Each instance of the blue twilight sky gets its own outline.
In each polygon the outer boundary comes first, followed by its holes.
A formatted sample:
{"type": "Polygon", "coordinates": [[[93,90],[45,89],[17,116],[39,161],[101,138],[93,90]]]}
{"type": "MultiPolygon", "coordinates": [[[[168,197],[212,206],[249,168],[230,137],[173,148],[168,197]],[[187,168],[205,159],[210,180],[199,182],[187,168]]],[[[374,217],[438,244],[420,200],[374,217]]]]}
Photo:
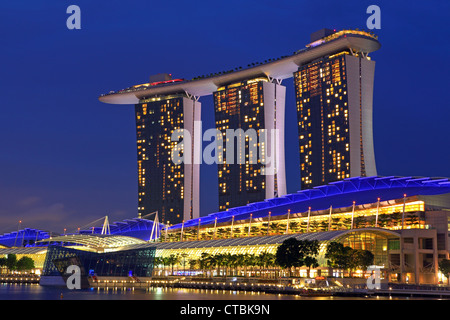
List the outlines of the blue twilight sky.
{"type": "MultiPolygon", "coordinates": [[[[367,7],[373,3],[381,7],[381,30],[376,30],[383,48],[370,55],[376,62],[374,97],[374,138],[376,161],[379,175],[450,176],[449,119],[449,54],[450,6],[448,1],[304,1],[282,0],[177,1],[119,0],[97,1],[88,0],[28,1],[0,1],[0,233],[16,230],[18,221],[22,220],[22,227],[32,227],[61,232],[66,227],[70,232],[108,214],[111,222],[134,217],[137,213],[137,184],[136,143],[133,106],[107,105],[97,101],[100,94],[148,81],[149,75],[164,72],[171,73],[176,77],[189,79],[195,76],[220,71],[287,54],[304,47],[309,41],[310,33],[325,27],[338,29],[349,28],[366,29],[367,7]],[[67,7],[73,3],[81,8],[81,30],[66,29],[67,7]]],[[[292,80],[287,80],[286,137],[288,192],[296,192],[299,188],[298,149],[295,102],[292,80]]],[[[201,207],[203,216],[217,210],[216,170],[215,166],[203,166],[201,173],[201,207]]],[[[212,96],[202,97],[204,129],[214,127],[212,96]]]]}

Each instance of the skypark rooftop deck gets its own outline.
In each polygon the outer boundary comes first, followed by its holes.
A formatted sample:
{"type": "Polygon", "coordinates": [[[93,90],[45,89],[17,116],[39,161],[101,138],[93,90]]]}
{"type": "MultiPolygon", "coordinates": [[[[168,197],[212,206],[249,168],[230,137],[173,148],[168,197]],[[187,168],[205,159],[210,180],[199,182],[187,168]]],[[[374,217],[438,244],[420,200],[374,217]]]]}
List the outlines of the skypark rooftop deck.
{"type": "Polygon", "coordinates": [[[116,104],[136,104],[143,98],[167,95],[179,93],[186,93],[192,96],[200,97],[201,96],[210,95],[220,87],[225,85],[244,80],[260,77],[266,77],[270,80],[275,79],[279,81],[293,77],[293,73],[297,71],[299,66],[319,58],[325,56],[345,50],[365,56],[369,53],[378,50],[381,46],[376,37],[372,34],[367,32],[354,30],[342,30],[308,45],[305,49],[300,50],[291,55],[275,59],[269,59],[269,61],[264,63],[251,64],[248,68],[242,69],[241,67],[209,76],[203,76],[190,80],[176,79],[177,81],[166,82],[154,85],[150,84],[144,84],[135,86],[122,90],[116,92],[112,91],[99,97],[99,100],[105,103],[116,104]]]}

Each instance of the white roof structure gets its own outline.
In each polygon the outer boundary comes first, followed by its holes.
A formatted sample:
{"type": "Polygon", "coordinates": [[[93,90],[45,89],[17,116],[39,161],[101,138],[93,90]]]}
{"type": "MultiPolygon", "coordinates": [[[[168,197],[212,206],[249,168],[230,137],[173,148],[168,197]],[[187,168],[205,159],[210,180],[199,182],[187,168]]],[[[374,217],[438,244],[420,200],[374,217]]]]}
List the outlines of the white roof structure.
{"type": "Polygon", "coordinates": [[[298,51],[292,55],[254,66],[245,69],[194,80],[187,80],[176,82],[171,82],[154,85],[150,84],[144,84],[131,87],[120,91],[102,95],[98,98],[101,102],[113,104],[138,104],[139,100],[146,97],[185,93],[191,96],[199,97],[201,96],[210,95],[222,86],[244,80],[260,77],[266,77],[269,79],[276,79],[279,81],[293,77],[293,73],[297,71],[299,66],[324,56],[344,50],[348,50],[352,52],[359,52],[363,55],[378,50],[381,46],[376,37],[366,32],[353,30],[345,30],[337,32],[321,41],[310,44],[307,48],[298,51]]]}
{"type": "Polygon", "coordinates": [[[73,245],[80,249],[93,250],[98,252],[103,251],[112,251],[124,247],[131,245],[141,244],[145,244],[146,241],[136,238],[127,236],[113,235],[99,235],[97,234],[93,235],[79,234],[74,235],[67,235],[49,238],[44,240],[39,241],[37,243],[48,242],[50,246],[52,243],[66,243],[69,245],[73,245]]]}

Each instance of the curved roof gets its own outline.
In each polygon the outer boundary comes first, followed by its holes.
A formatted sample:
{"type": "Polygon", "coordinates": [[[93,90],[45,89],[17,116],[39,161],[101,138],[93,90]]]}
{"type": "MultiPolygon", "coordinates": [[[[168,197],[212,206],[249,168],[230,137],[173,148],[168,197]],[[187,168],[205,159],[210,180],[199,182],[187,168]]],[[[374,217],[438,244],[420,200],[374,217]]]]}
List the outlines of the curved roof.
{"type": "Polygon", "coordinates": [[[50,232],[38,229],[29,228],[25,228],[20,230],[14,231],[0,235],[0,245],[8,247],[21,247],[26,245],[30,243],[30,240],[33,244],[36,241],[48,238],[52,235],[50,232]]]}
{"type": "MultiPolygon", "coordinates": [[[[401,199],[404,195],[408,197],[420,195],[434,195],[450,193],[450,180],[446,178],[412,177],[362,177],[348,178],[344,180],[286,195],[278,198],[268,199],[264,201],[252,203],[245,206],[232,208],[227,211],[214,213],[184,222],[184,228],[198,226],[200,219],[200,225],[214,224],[217,218],[217,223],[228,222],[232,220],[236,221],[249,219],[251,214],[253,219],[264,218],[268,216],[270,211],[271,216],[286,215],[289,209],[293,213],[307,212],[310,206],[312,211],[327,210],[331,205],[335,209],[351,207],[354,200],[356,205],[376,203],[378,198],[382,201],[401,199]]],[[[169,226],[169,230],[182,228],[182,223],[169,226]]]]}
{"type": "MultiPolygon", "coordinates": [[[[153,230],[154,221],[146,219],[140,218],[133,218],[131,219],[127,219],[120,221],[116,221],[109,225],[111,235],[125,235],[142,239],[148,240],[151,234],[152,228],[153,230]]],[[[103,228],[102,226],[98,227],[92,227],[88,229],[80,230],[77,234],[93,234],[97,235],[102,234],[103,228]]],[[[157,228],[159,233],[163,226],[162,224],[158,224],[157,228]]]]}
{"type": "Polygon", "coordinates": [[[118,248],[130,245],[141,244],[146,243],[146,241],[137,238],[125,236],[109,235],[92,235],[79,234],[75,235],[69,235],[54,237],[44,240],[38,242],[49,242],[49,244],[56,243],[66,243],[83,246],[89,248],[89,249],[100,250],[118,248]]]}
{"type": "Polygon", "coordinates": [[[397,232],[380,228],[359,228],[361,229],[338,230],[321,232],[289,234],[266,236],[247,237],[223,239],[171,242],[154,243],[145,245],[133,246],[133,248],[136,248],[148,246],[156,247],[156,250],[181,249],[203,248],[216,247],[248,246],[269,245],[275,245],[280,244],[285,240],[293,237],[299,240],[316,240],[321,242],[326,241],[331,241],[336,240],[350,233],[357,232],[368,232],[380,234],[391,237],[398,237],[401,235],[397,232]]]}
{"type": "Polygon", "coordinates": [[[17,255],[22,254],[24,255],[29,254],[45,254],[47,251],[47,247],[15,247],[13,248],[0,248],[0,255],[15,254],[17,255]]]}
{"type": "Polygon", "coordinates": [[[152,86],[135,88],[135,87],[108,94],[102,95],[99,100],[106,103],[115,104],[137,104],[140,99],[151,96],[162,95],[166,95],[186,92],[194,96],[202,96],[209,95],[216,91],[219,87],[247,79],[251,79],[263,76],[282,80],[293,77],[293,73],[297,71],[299,66],[306,63],[327,55],[347,49],[368,53],[378,50],[381,46],[377,39],[364,32],[351,30],[347,30],[342,32],[341,36],[316,46],[312,46],[298,51],[292,55],[284,57],[280,59],[245,69],[200,79],[152,86]]]}

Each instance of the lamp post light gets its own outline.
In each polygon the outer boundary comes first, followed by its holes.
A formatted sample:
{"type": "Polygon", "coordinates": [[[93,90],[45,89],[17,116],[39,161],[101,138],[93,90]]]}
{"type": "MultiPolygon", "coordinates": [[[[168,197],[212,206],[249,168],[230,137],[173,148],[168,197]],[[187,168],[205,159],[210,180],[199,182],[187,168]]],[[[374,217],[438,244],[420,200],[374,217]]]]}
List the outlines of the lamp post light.
{"type": "Polygon", "coordinates": [[[290,213],[290,209],[288,209],[287,223],[286,230],[286,234],[290,233],[289,232],[289,225],[290,213]]]}
{"type": "Polygon", "coordinates": [[[351,225],[351,229],[353,229],[354,225],[354,221],[355,205],[355,201],[353,201],[352,210],[351,225]]]}
{"type": "Polygon", "coordinates": [[[308,211],[307,226],[307,233],[309,233],[310,229],[310,219],[311,211],[311,207],[308,207],[308,211]]]}
{"type": "Polygon", "coordinates": [[[248,235],[250,238],[251,233],[251,229],[252,217],[252,213],[250,213],[250,218],[248,230],[248,235]]]}
{"type": "Polygon", "coordinates": [[[376,216],[375,223],[375,227],[378,227],[378,220],[379,212],[380,202],[380,198],[377,198],[377,207],[376,216]]]}

